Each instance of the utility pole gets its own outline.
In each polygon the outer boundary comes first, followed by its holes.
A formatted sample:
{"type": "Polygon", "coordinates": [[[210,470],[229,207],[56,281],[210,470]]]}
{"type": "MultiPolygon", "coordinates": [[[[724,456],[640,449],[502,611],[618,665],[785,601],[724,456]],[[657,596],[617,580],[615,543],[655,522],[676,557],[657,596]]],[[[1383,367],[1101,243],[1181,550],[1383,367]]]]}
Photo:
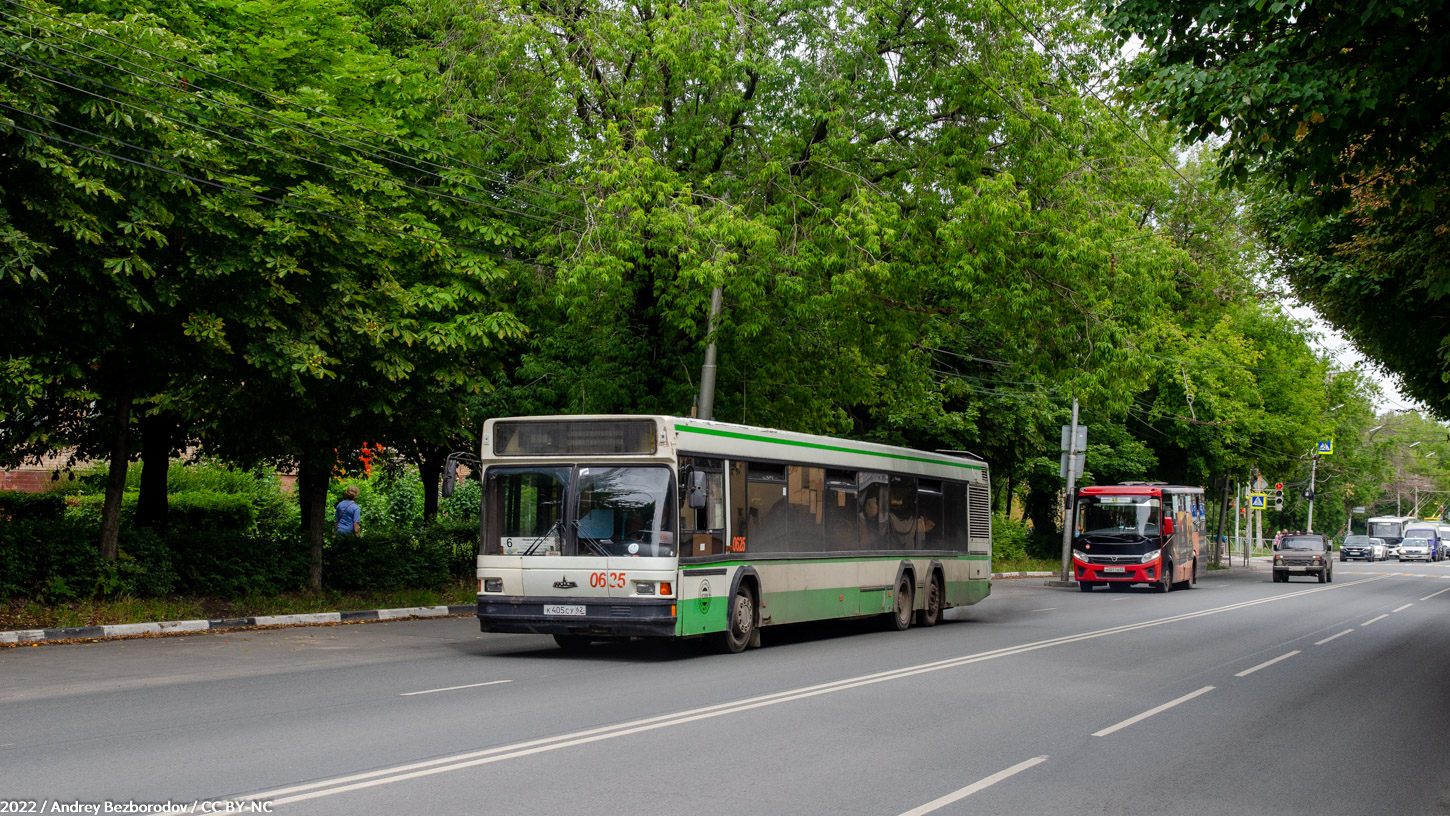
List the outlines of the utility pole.
{"type": "MultiPolygon", "coordinates": [[[[1260,548],[1262,544],[1262,510],[1250,507],[1253,521],[1249,543],[1245,550],[1245,565],[1248,565],[1253,552],[1260,548]]],[[[1254,484],[1251,490],[1257,490],[1259,474],[1256,468],[1254,474],[1254,484]]]]}
{"type": "Polygon", "coordinates": [[[1305,533],[1312,533],[1314,503],[1315,483],[1318,455],[1317,452],[1311,457],[1311,476],[1308,495],[1308,512],[1305,533]]]}
{"type": "Polygon", "coordinates": [[[699,418],[707,420],[713,419],[713,401],[715,388],[717,344],[715,336],[722,303],[722,288],[717,286],[712,289],[711,298],[711,306],[707,325],[710,341],[706,351],[701,377],[699,405],[699,418]]]}
{"type": "Polygon", "coordinates": [[[1241,539],[1240,522],[1244,515],[1244,510],[1247,506],[1244,499],[1244,489],[1242,484],[1235,484],[1235,501],[1236,505],[1234,513],[1234,539],[1233,546],[1230,550],[1229,556],[1231,565],[1234,549],[1241,545],[1241,539]]]}
{"type": "Polygon", "coordinates": [[[1063,584],[1072,582],[1071,547],[1071,536],[1074,524],[1074,501],[1077,452],[1077,432],[1079,413],[1078,400],[1074,397],[1072,406],[1071,423],[1069,429],[1067,451],[1066,486],[1062,540],[1062,566],[1060,580],[1063,584]]]}

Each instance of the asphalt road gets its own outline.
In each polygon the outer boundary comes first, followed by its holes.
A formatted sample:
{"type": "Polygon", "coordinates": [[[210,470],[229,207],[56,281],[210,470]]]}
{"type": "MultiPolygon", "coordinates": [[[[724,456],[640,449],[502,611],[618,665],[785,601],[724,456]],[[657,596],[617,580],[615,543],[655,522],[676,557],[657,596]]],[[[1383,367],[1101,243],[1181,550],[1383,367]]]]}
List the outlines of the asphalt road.
{"type": "Polygon", "coordinates": [[[869,622],[765,631],[765,648],[717,656],[688,643],[596,645],[586,656],[565,655],[545,636],[480,635],[473,619],[440,619],[0,650],[0,801],[186,803],[247,798],[270,803],[271,812],[309,814],[944,814],[1450,814],[1450,564],[1335,563],[1335,582],[1272,584],[1264,571],[1208,575],[1195,589],[1166,595],[1053,589],[1036,579],[997,581],[990,598],[931,629],[888,632],[869,622]]]}

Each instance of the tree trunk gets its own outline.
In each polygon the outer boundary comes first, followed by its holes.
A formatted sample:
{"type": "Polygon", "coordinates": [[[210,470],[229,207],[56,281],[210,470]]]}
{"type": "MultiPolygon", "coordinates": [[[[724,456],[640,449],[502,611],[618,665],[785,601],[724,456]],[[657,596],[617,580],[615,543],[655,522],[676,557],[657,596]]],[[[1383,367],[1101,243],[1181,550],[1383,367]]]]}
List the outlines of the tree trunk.
{"type": "Polygon", "coordinates": [[[310,561],[308,587],[314,594],[322,591],[322,572],[323,550],[327,531],[325,508],[331,463],[320,457],[304,457],[300,465],[297,485],[301,511],[301,526],[308,534],[310,549],[310,561]]]}
{"type": "Polygon", "coordinates": [[[431,523],[435,521],[438,513],[439,499],[439,484],[448,451],[443,448],[431,448],[423,455],[420,467],[420,476],[422,480],[425,492],[424,517],[426,523],[431,523]]]}
{"type": "Polygon", "coordinates": [[[109,472],[101,522],[99,552],[102,559],[114,561],[118,555],[119,526],[127,472],[129,453],[129,439],[132,390],[129,383],[122,387],[118,395],[115,418],[115,426],[110,455],[109,472]]]}
{"type": "Polygon", "coordinates": [[[168,508],[167,480],[170,460],[177,436],[178,425],[174,416],[164,413],[141,416],[138,423],[141,434],[142,458],[142,473],[135,517],[135,527],[163,528],[167,522],[168,508]]]}

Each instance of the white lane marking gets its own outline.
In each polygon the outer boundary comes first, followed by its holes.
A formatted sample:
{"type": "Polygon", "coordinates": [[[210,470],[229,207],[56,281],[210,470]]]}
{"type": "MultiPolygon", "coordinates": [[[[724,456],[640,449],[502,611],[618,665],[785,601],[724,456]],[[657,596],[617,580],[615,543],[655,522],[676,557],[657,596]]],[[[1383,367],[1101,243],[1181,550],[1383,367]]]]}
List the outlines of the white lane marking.
{"type": "Polygon", "coordinates": [[[508,759],[705,719],[985,661],[1200,618],[1322,592],[1340,590],[1385,578],[1375,577],[1263,597],[1214,608],[1019,645],[810,686],[694,709],[593,728],[586,730],[323,780],[240,797],[246,801],[269,800],[281,804],[281,797],[297,793],[284,801],[299,801],[508,759]]]}
{"type": "Polygon", "coordinates": [[[1360,626],[1366,626],[1383,619],[1388,617],[1388,614],[1383,614],[1362,623],[1360,626]]]}
{"type": "Polygon", "coordinates": [[[1111,600],[1115,601],[1114,602],[1130,600],[1127,598],[1116,598],[1111,600]]]}
{"type": "Polygon", "coordinates": [[[1408,608],[1414,604],[1412,603],[1407,603],[1393,610],[1391,614],[1400,612],[1408,608]]]}
{"type": "Polygon", "coordinates": [[[994,784],[1031,768],[1047,760],[1048,756],[1038,756],[1020,763],[937,799],[905,812],[900,816],[921,816],[963,799],[994,784]]]}
{"type": "Polygon", "coordinates": [[[1433,593],[1418,600],[1424,601],[1446,592],[1450,592],[1450,588],[1446,588],[1433,593]]]}
{"type": "Polygon", "coordinates": [[[1210,691],[1214,690],[1215,686],[1207,686],[1161,705],[1102,730],[1092,733],[1099,737],[1108,735],[1193,699],[1210,691]]]}
{"type": "Polygon", "coordinates": [[[1030,610],[1033,612],[1038,612],[1053,611],[1057,608],[1041,608],[1043,609],[1038,609],[1030,610]]]}
{"type": "Polygon", "coordinates": [[[1234,677],[1244,677],[1260,670],[1301,653],[1300,650],[1295,650],[1235,674],[1234,677]]]}
{"type": "Polygon", "coordinates": [[[1315,642],[1315,646],[1323,645],[1342,636],[1350,633],[1354,631],[1353,629],[1348,629],[1319,641],[1315,642]]]}
{"type": "Polygon", "coordinates": [[[499,684],[510,683],[512,680],[497,680],[493,681],[427,690],[403,693],[398,696],[411,696],[429,694],[447,691],[496,685],[499,684]]]}

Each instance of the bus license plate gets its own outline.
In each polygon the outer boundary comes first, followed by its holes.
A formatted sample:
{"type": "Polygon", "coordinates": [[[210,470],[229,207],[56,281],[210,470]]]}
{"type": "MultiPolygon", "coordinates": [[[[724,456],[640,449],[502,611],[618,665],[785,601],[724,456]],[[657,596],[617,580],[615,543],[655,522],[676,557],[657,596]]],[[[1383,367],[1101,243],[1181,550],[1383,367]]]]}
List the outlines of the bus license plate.
{"type": "Polygon", "coordinates": [[[1126,567],[1118,566],[1107,566],[1102,568],[1102,571],[1106,573],[1126,573],[1126,567]]]}
{"type": "Polygon", "coordinates": [[[543,609],[544,615],[559,616],[586,616],[586,607],[583,605],[544,605],[543,609]]]}

